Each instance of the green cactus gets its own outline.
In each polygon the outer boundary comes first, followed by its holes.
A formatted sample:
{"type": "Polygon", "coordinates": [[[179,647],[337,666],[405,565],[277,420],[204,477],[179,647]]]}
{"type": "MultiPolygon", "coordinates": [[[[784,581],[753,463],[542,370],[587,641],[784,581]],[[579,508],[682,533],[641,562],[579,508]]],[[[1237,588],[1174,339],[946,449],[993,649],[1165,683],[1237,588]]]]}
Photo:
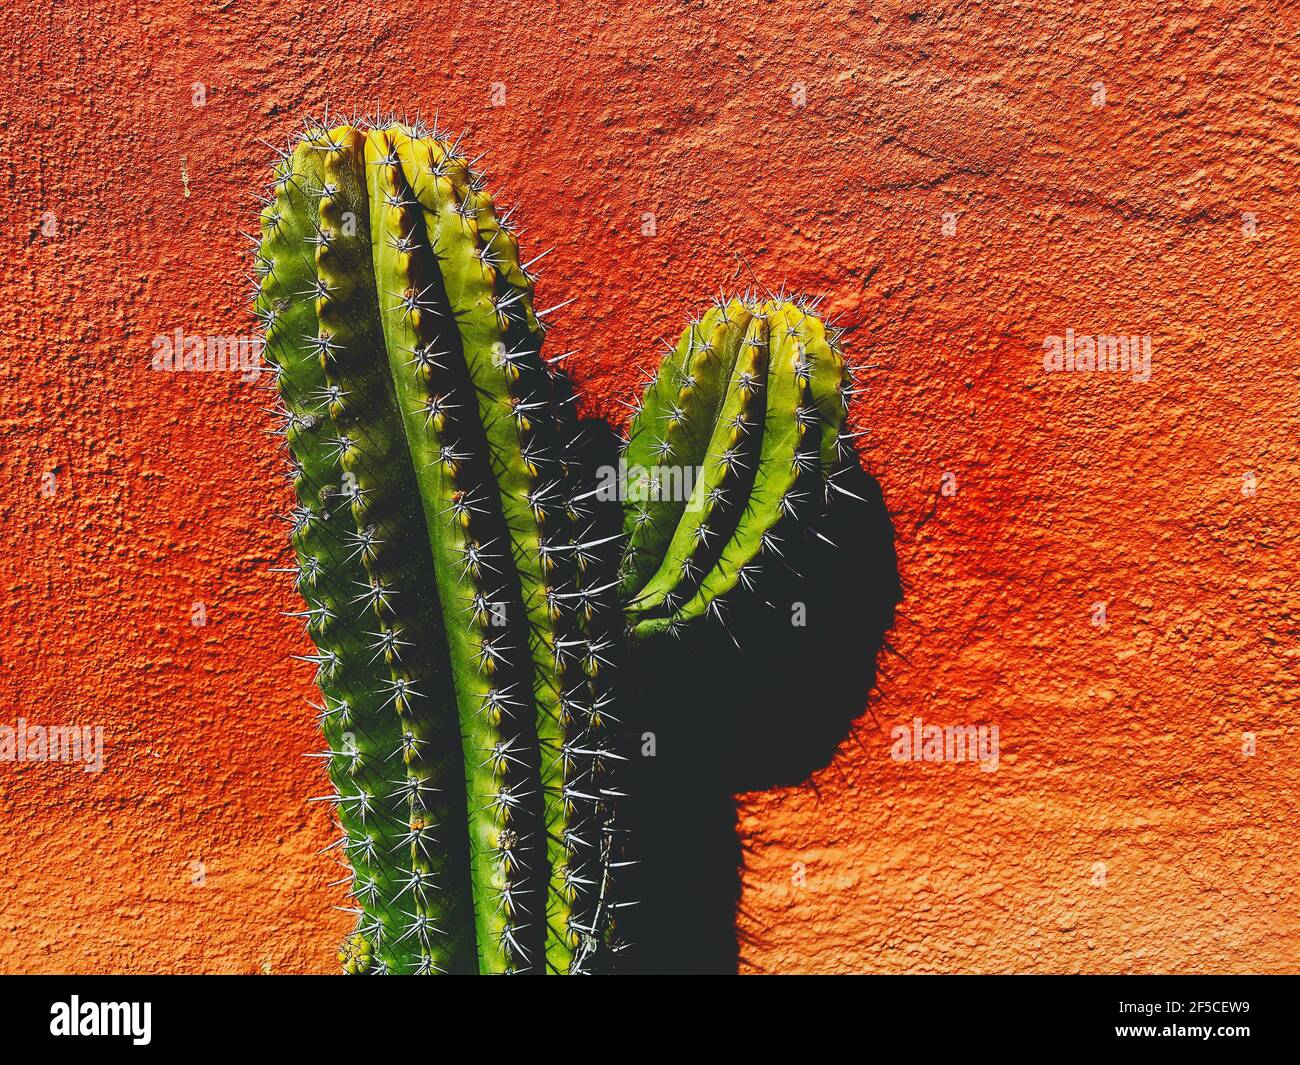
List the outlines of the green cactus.
{"type": "Polygon", "coordinates": [[[255,309],[262,324],[297,503],[290,516],[295,580],[312,640],[328,769],[357,924],[339,953],[350,973],[583,973],[613,969],[622,853],[612,668],[640,642],[722,611],[732,596],[760,590],[761,569],[794,553],[794,531],[814,517],[835,492],[837,471],[853,455],[843,428],[850,380],[839,345],[809,305],[776,297],[721,301],[687,329],[646,393],[625,445],[627,467],[649,471],[624,506],[622,534],[604,535],[609,516],[585,459],[571,389],[540,354],[545,327],[512,229],[453,140],[420,124],[312,125],[277,162],[257,241],[255,309]]]}
{"type": "Polygon", "coordinates": [[[620,585],[632,637],[640,640],[665,632],[679,634],[683,625],[708,613],[725,624],[724,603],[732,592],[759,592],[763,567],[785,561],[786,546],[842,488],[835,478],[854,457],[844,426],[852,379],[836,336],[830,334],[811,304],[778,298],[721,301],[688,327],[644,394],[626,439],[625,457],[629,489],[625,494],[624,527],[627,540],[620,585]]]}
{"type": "Polygon", "coordinates": [[[419,126],[311,128],[281,160],[261,220],[258,299],[297,491],[293,543],[322,692],[329,765],[359,921],[342,954],[349,972],[587,972],[608,940],[612,803],[603,779],[614,754],[606,742],[604,665],[611,626],[586,538],[589,515],[575,498],[577,421],[566,388],[539,356],[543,328],[515,239],[454,143],[419,126]]]}

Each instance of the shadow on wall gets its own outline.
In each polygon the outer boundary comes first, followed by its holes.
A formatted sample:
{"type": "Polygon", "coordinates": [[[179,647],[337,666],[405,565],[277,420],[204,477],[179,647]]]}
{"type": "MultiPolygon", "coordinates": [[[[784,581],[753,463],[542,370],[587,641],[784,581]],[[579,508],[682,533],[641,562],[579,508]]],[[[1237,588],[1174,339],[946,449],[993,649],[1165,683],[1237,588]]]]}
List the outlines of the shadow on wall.
{"type": "Polygon", "coordinates": [[[737,831],[735,793],[799,784],[828,763],[862,711],[875,680],[877,655],[901,598],[892,524],[877,481],[858,467],[837,481],[863,501],[844,497],[818,528],[836,547],[811,538],[796,562],[803,579],[791,575],[766,597],[772,607],[733,608],[726,633],[718,624],[697,624],[682,640],[657,639],[639,650],[622,716],[631,754],[623,808],[635,865],[625,877],[622,896],[637,901],[619,916],[620,937],[628,943],[619,962],[620,973],[735,973],[739,958],[736,924],[742,857],[737,831]],[[654,757],[643,756],[646,734],[653,734],[654,757]]]}

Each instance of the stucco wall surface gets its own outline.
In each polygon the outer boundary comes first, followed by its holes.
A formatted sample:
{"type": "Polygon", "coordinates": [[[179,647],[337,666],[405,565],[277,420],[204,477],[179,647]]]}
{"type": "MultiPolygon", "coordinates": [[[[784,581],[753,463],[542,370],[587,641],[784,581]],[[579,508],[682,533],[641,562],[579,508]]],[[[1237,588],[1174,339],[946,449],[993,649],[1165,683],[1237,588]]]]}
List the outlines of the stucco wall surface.
{"type": "Polygon", "coordinates": [[[286,497],[260,391],[232,375],[151,372],[154,335],[247,333],[245,242],[272,143],[322,107],[417,109],[465,131],[505,202],[518,204],[527,250],[552,249],[538,292],[544,306],[570,299],[549,340],[585,391],[583,412],[622,424],[625,398],[687,313],[719,290],[758,282],[821,293],[872,370],[851,414],[893,517],[904,596],[870,703],[831,763],[804,784],[741,797],[743,971],[1279,972],[1300,969],[1297,905],[1297,602],[1300,596],[1297,205],[1300,79],[1294,13],[1259,3],[761,3],[275,3],[259,0],[167,4],[17,0],[0,15],[0,181],[9,204],[1,230],[0,411],[4,561],[0,569],[0,720],[104,726],[104,772],[57,764],[0,762],[0,971],[327,972],[348,919],[322,847],[330,840],[316,749],[306,648],[280,564],[286,497]],[[891,760],[892,728],[923,722],[998,726],[999,768],[891,760]],[[1151,375],[1044,372],[1044,342],[1067,332],[1150,337],[1151,375]]]}

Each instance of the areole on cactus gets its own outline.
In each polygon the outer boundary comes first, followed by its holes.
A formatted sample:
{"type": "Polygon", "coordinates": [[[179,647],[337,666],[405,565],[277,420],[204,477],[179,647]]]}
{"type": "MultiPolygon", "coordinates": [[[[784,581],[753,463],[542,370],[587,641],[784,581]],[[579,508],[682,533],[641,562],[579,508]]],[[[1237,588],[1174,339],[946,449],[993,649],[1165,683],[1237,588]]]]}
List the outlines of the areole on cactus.
{"type": "Polygon", "coordinates": [[[619,820],[616,666],[646,640],[722,611],[728,598],[761,593],[763,566],[786,561],[801,530],[834,496],[836,471],[853,455],[843,428],[850,379],[838,344],[809,305],[778,297],[722,300],[690,325],[646,392],[626,441],[627,464],[698,469],[688,499],[657,493],[625,505],[623,537],[602,537],[573,392],[540,354],[545,329],[512,229],[453,140],[417,123],[314,125],[279,159],[261,220],[256,306],[274,375],[298,505],[290,515],[297,587],[312,640],[328,766],[357,925],[340,952],[349,973],[578,973],[612,971],[618,950],[619,870],[628,861],[619,820]]]}

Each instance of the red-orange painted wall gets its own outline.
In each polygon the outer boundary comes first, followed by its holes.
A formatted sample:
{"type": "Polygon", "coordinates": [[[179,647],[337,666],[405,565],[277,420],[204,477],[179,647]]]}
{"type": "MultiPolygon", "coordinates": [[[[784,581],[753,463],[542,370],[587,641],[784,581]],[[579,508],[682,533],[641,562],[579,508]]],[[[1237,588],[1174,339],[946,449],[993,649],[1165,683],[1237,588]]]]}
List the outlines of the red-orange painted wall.
{"type": "Polygon", "coordinates": [[[18,2],[4,12],[0,374],[5,561],[0,570],[0,720],[104,725],[106,769],[0,762],[0,971],[329,971],[347,918],[320,847],[329,839],[313,735],[310,682],[287,580],[267,569],[281,553],[284,497],[258,391],[230,376],[151,373],[150,339],[161,332],[247,332],[241,239],[272,142],[323,106],[416,108],[465,129],[506,201],[519,203],[528,249],[553,248],[540,290],[544,305],[575,297],[550,338],[586,391],[585,413],[611,418],[664,337],[711,293],[757,279],[827,294],[826,308],[854,327],[850,350],[884,366],[854,406],[865,458],[893,512],[905,597],[869,713],[812,785],[745,797],[744,968],[759,971],[1293,971],[1300,967],[1296,882],[1298,506],[1297,183],[1300,77],[1294,21],[1263,3],[702,3],[469,5],[464,3],[18,2]],[[1000,726],[1001,768],[891,762],[890,728],[913,719],[1000,726]],[[1151,380],[1042,371],[1043,339],[1066,331],[1150,335],[1151,380]],[[1089,624],[1096,601],[1108,603],[1104,631],[1089,624]]]}

